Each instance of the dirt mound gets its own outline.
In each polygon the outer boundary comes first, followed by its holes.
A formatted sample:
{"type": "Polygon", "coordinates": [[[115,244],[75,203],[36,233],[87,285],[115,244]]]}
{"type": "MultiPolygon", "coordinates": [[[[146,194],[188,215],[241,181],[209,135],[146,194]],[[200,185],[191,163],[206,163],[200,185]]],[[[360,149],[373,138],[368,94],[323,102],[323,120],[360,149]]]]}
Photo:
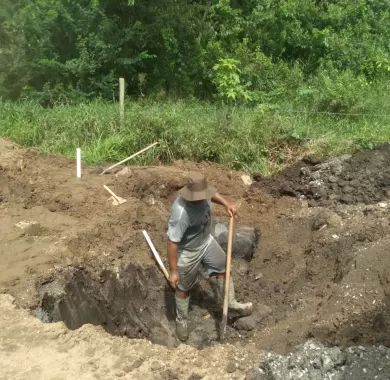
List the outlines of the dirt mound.
{"type": "Polygon", "coordinates": [[[322,162],[313,157],[309,157],[273,178],[263,178],[257,177],[257,181],[254,186],[265,190],[276,196],[284,195],[308,198],[310,206],[327,206],[338,203],[351,204],[363,203],[370,204],[390,198],[390,143],[371,151],[360,152],[352,156],[348,155],[322,162]]]}
{"type": "MultiPolygon", "coordinates": [[[[145,228],[165,261],[166,226],[171,204],[188,171],[202,170],[219,190],[241,204],[236,232],[242,233],[260,244],[250,244],[245,255],[237,255],[233,260],[233,272],[238,300],[254,302],[255,312],[249,323],[238,323],[234,317],[229,320],[226,341],[257,360],[264,350],[285,352],[313,337],[326,344],[345,346],[361,344],[390,345],[390,278],[388,253],[390,246],[389,202],[386,202],[389,147],[360,153],[355,156],[321,164],[312,159],[304,165],[310,172],[297,165],[281,176],[265,180],[250,189],[241,179],[241,173],[225,169],[217,165],[179,162],[170,167],[133,167],[122,176],[111,174],[101,176],[84,167],[82,179],[75,178],[75,165],[73,161],[41,154],[0,139],[0,255],[4,269],[0,274],[0,292],[13,295],[17,305],[38,313],[41,319],[49,321],[63,320],[70,328],[77,328],[84,323],[100,324],[111,333],[129,337],[142,337],[161,344],[175,346],[172,299],[173,295],[155,264],[142,233],[145,228]],[[328,192],[325,198],[310,199],[316,206],[330,201],[330,206],[308,207],[307,203],[293,197],[280,197],[282,185],[288,183],[295,196],[309,195],[311,176],[321,173],[322,187],[328,192]],[[329,193],[332,184],[356,179],[369,186],[367,202],[358,198],[359,189],[352,186],[353,202],[331,199],[329,193]],[[114,207],[102,185],[107,185],[128,202],[114,207]],[[331,176],[336,177],[337,182],[330,182],[331,176]]],[[[221,311],[207,282],[202,281],[191,294],[190,313],[190,345],[206,350],[212,345],[223,356],[225,345],[218,346],[218,327],[221,311]]],[[[223,208],[216,206],[213,211],[215,223],[226,223],[228,219],[223,208]]],[[[237,359],[228,371],[238,371],[241,362],[237,359]]],[[[152,355],[155,345],[151,344],[143,355],[152,355]]],[[[343,196],[347,193],[342,186],[336,185],[343,196]]],[[[193,360],[186,355],[187,364],[193,360]]]]}

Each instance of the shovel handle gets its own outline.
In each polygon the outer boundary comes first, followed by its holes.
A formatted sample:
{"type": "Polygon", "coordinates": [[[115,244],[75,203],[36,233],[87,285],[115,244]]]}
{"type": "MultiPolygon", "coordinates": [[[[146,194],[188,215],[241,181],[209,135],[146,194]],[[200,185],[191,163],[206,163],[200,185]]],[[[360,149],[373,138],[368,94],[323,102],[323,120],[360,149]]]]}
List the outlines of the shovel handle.
{"type": "Polygon", "coordinates": [[[143,232],[144,237],[148,244],[154,256],[157,263],[164,275],[167,280],[168,282],[169,280],[169,274],[166,268],[165,267],[163,262],[155,247],[148,234],[145,230],[141,231],[143,232]]]}
{"type": "Polygon", "coordinates": [[[220,337],[223,341],[225,333],[227,322],[228,305],[229,295],[229,290],[231,271],[232,246],[233,239],[234,216],[230,216],[228,236],[227,253],[226,263],[225,284],[224,295],[223,312],[221,326],[221,332],[220,337]]]}
{"type": "Polygon", "coordinates": [[[139,151],[121,161],[107,168],[100,173],[100,175],[102,175],[125,162],[131,159],[148,150],[158,144],[158,142],[156,142],[139,151]]]}

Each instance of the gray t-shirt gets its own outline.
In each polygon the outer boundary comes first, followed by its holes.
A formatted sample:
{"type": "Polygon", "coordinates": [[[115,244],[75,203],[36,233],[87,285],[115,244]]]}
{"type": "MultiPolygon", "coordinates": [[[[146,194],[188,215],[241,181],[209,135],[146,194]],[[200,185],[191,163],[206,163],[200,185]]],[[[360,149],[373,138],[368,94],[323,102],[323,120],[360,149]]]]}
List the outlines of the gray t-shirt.
{"type": "Polygon", "coordinates": [[[193,251],[198,250],[202,245],[206,243],[209,237],[211,230],[211,201],[205,200],[194,202],[188,202],[179,196],[172,205],[171,213],[168,224],[168,237],[172,242],[179,243],[179,249],[193,251]]]}

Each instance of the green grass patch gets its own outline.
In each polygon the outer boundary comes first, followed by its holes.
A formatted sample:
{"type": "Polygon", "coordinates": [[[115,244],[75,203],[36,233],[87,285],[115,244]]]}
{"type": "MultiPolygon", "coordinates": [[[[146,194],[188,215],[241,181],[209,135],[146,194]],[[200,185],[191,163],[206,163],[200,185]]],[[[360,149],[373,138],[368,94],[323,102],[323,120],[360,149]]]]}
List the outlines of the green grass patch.
{"type": "Polygon", "coordinates": [[[210,161],[224,164],[232,168],[271,174],[309,153],[323,156],[340,154],[373,147],[390,141],[390,115],[333,115],[317,113],[291,113],[278,109],[259,107],[237,107],[231,112],[225,107],[196,101],[128,102],[125,108],[125,122],[120,126],[118,107],[115,103],[97,100],[92,102],[75,105],[60,105],[53,108],[45,108],[34,102],[0,102],[0,136],[11,139],[24,146],[34,146],[47,153],[64,155],[73,159],[76,147],[81,147],[84,160],[91,164],[119,161],[155,141],[161,142],[157,147],[136,159],[131,163],[144,164],[169,163],[177,159],[197,161],[210,161]]]}

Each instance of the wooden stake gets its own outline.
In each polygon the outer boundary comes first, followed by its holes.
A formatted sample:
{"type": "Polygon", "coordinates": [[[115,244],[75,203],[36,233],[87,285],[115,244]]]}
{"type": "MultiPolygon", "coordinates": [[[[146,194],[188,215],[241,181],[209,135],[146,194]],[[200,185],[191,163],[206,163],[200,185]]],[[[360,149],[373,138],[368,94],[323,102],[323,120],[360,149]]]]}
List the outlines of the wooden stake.
{"type": "Polygon", "coordinates": [[[167,280],[168,282],[169,280],[169,276],[168,272],[163,263],[160,256],[159,255],[147,232],[144,230],[143,229],[143,234],[154,256],[160,268],[164,274],[167,280]]]}
{"type": "Polygon", "coordinates": [[[234,217],[230,217],[228,237],[227,252],[226,270],[225,279],[224,299],[223,308],[223,313],[221,325],[220,336],[220,340],[223,340],[225,334],[227,322],[228,305],[229,299],[229,290],[231,271],[231,265],[232,249],[233,237],[234,217]]]}
{"type": "Polygon", "coordinates": [[[119,78],[119,105],[120,123],[122,127],[124,120],[124,105],[125,87],[125,82],[124,78],[119,78]]]}
{"type": "Polygon", "coordinates": [[[81,178],[81,150],[80,148],[76,148],[76,172],[77,178],[81,178]]]}
{"type": "Polygon", "coordinates": [[[102,175],[108,171],[111,170],[116,167],[131,159],[148,150],[158,144],[158,142],[156,142],[139,151],[130,156],[123,160],[115,164],[104,170],[99,174],[102,175]]]}

